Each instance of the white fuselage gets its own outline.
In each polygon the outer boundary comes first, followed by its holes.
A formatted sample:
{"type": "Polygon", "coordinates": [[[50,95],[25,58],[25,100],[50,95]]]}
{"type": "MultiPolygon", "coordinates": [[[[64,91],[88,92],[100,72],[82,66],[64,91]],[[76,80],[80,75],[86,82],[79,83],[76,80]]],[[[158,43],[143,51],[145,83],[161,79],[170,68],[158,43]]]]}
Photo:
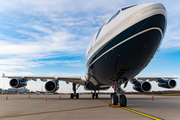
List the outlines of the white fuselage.
{"type": "MultiPolygon", "coordinates": [[[[104,25],[97,39],[96,40],[97,31],[96,33],[93,37],[88,46],[86,53],[86,63],[92,55],[99,51],[100,47],[101,48],[113,38],[120,33],[126,29],[142,20],[147,18],[156,14],[163,14],[166,18],[166,11],[163,5],[159,3],[146,3],[144,4],[136,5],[123,11],[120,9],[119,8],[120,12],[110,23],[104,25]]],[[[107,22],[111,17],[105,22],[106,24],[107,22]]],[[[112,15],[116,14],[117,11],[112,15]]]]}
{"type": "MultiPolygon", "coordinates": [[[[144,3],[146,4],[134,5],[122,8],[116,11],[100,28],[93,37],[88,46],[86,53],[86,60],[87,72],[86,79],[92,83],[96,86],[105,85],[109,85],[108,80],[120,77],[125,80],[130,79],[139,73],[150,61],[158,47],[164,34],[166,21],[166,12],[165,8],[162,4],[158,3],[144,3]],[[140,38],[142,41],[136,44],[136,42],[130,43],[134,39],[142,35],[153,31],[159,32],[156,38],[153,38],[155,44],[148,40],[152,37],[147,35],[147,42],[141,42],[146,39],[146,38],[140,38]],[[139,50],[144,51],[142,47],[144,43],[144,47],[149,46],[151,52],[147,52],[148,55],[142,56],[139,50]],[[138,61],[138,58],[134,58],[139,55],[144,61],[138,61]],[[162,22],[165,22],[159,26],[162,21],[155,21],[159,19],[163,17],[162,22]],[[123,33],[125,37],[121,40],[118,36],[123,36],[123,33]],[[125,53],[127,50],[127,54],[122,53],[123,49],[125,53]],[[131,33],[126,32],[130,29],[131,33]],[[132,49],[132,43],[135,46],[132,49]],[[121,51],[121,54],[116,52],[121,51]],[[115,42],[119,40],[119,43],[115,42]],[[122,49],[121,46],[125,46],[122,49]],[[133,61],[137,61],[134,64],[133,61]],[[131,46],[129,49],[126,48],[131,46]],[[142,21],[147,21],[142,23],[142,21]],[[133,51],[138,51],[134,53],[133,51]],[[137,63],[142,62],[142,64],[137,63]],[[114,65],[115,67],[110,67],[114,65]],[[117,66],[119,68],[114,68],[117,66]],[[107,71],[112,71],[111,73],[107,71]],[[116,57],[120,56],[121,58],[116,57]],[[133,26],[135,26],[134,28],[133,30],[133,26]],[[146,22],[148,23],[147,26],[146,22]],[[111,60],[109,59],[114,58],[111,60]],[[129,34],[129,36],[126,35],[129,34]]],[[[154,33],[150,33],[151,35],[154,33]]]]}

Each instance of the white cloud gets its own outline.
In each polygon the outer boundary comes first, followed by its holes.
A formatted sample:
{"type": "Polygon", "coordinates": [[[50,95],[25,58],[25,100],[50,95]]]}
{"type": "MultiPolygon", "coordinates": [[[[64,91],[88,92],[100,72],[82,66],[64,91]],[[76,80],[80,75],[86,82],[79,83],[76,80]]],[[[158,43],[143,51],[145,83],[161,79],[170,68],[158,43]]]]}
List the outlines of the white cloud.
{"type": "Polygon", "coordinates": [[[3,72],[6,76],[10,75],[11,76],[20,76],[27,75],[25,76],[30,75],[35,75],[33,73],[29,72],[16,72],[2,71],[0,70],[1,75],[3,72]]]}
{"type": "MultiPolygon", "coordinates": [[[[88,28],[83,26],[88,22],[87,18],[83,19],[82,17],[76,17],[72,16],[62,17],[58,14],[54,14],[61,12],[59,9],[53,10],[47,7],[48,13],[44,16],[45,11],[32,9],[35,5],[30,5],[32,8],[24,14],[21,10],[26,8],[26,5],[22,6],[26,3],[19,3],[19,6],[16,2],[13,7],[6,9],[11,13],[13,9],[17,8],[16,11],[18,12],[14,15],[10,16],[16,20],[12,22],[12,26],[18,26],[18,28],[12,28],[7,30],[15,34],[0,34],[0,53],[1,57],[0,64],[0,70],[4,71],[8,71],[15,72],[16,70],[27,71],[33,68],[50,65],[60,64],[64,66],[72,66],[76,67],[79,66],[83,66],[82,61],[78,60],[52,60],[48,58],[58,59],[64,56],[84,56],[86,49],[86,47],[91,37],[90,35],[84,36],[83,31],[91,31],[92,27],[88,28]],[[81,30],[83,34],[77,34],[81,30]],[[22,15],[17,18],[18,13],[22,15]]],[[[28,3],[31,4],[39,4],[37,3],[28,3]]],[[[7,24],[8,27],[12,27],[10,26],[7,24]]]]}
{"type": "Polygon", "coordinates": [[[29,58],[15,58],[13,59],[1,59],[0,62],[0,70],[7,70],[5,71],[9,70],[12,71],[16,69],[21,69],[25,70],[30,68],[39,67],[47,65],[52,65],[61,64],[67,66],[80,66],[84,65],[80,62],[82,61],[76,60],[51,60],[43,61],[39,60],[37,61],[33,61],[33,59],[29,58]]]}
{"type": "Polygon", "coordinates": [[[173,20],[173,22],[168,24],[164,39],[162,43],[162,44],[161,48],[165,48],[163,49],[170,48],[176,48],[180,47],[180,39],[179,32],[180,34],[180,29],[176,27],[180,25],[180,21],[178,20],[173,20]]]}

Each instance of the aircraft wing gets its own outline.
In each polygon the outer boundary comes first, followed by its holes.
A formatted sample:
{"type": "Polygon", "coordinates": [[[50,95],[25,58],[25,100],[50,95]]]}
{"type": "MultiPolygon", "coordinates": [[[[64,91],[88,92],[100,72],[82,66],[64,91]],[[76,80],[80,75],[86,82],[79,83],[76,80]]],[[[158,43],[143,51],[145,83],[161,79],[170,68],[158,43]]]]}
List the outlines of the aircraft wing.
{"type": "Polygon", "coordinates": [[[152,81],[160,82],[164,80],[171,79],[177,79],[179,77],[174,76],[176,77],[138,77],[134,79],[139,80],[143,80],[143,81],[147,80],[151,82],[152,81]]]}
{"type": "Polygon", "coordinates": [[[3,74],[2,77],[5,78],[11,78],[9,79],[18,78],[22,78],[26,81],[33,80],[33,81],[37,81],[37,79],[39,79],[44,82],[46,82],[48,80],[52,80],[65,81],[67,83],[72,82],[70,83],[75,83],[81,85],[85,85],[85,83],[86,79],[83,77],[55,77],[41,76],[5,76],[5,74],[3,74]]]}

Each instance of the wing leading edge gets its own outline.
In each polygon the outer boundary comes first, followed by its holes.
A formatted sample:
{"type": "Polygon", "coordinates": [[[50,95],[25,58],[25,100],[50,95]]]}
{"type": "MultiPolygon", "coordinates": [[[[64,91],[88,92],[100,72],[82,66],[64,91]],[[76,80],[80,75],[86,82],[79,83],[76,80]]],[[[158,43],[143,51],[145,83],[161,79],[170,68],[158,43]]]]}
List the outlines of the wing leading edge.
{"type": "Polygon", "coordinates": [[[44,82],[49,81],[47,80],[52,80],[65,81],[67,83],[71,82],[69,83],[75,83],[81,85],[83,85],[84,86],[86,81],[85,77],[55,77],[41,76],[5,76],[4,72],[2,76],[4,78],[11,78],[9,79],[18,78],[22,78],[26,81],[33,80],[33,81],[37,81],[37,79],[39,79],[44,82]]]}
{"type": "Polygon", "coordinates": [[[149,82],[153,81],[160,82],[164,80],[171,79],[178,79],[178,77],[174,76],[176,77],[138,77],[133,79],[138,80],[142,80],[144,81],[148,80],[149,82]]]}

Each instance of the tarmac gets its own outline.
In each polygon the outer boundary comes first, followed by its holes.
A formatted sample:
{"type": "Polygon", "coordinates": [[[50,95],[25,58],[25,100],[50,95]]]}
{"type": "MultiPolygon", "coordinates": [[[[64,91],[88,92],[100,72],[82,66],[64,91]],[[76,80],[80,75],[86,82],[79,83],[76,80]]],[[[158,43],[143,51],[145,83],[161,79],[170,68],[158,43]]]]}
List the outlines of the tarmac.
{"type": "Polygon", "coordinates": [[[180,120],[180,96],[154,96],[154,101],[152,101],[152,96],[148,95],[126,95],[128,102],[126,107],[119,107],[115,108],[109,107],[110,99],[110,95],[99,95],[99,99],[92,99],[90,95],[79,95],[80,99],[70,99],[70,95],[47,95],[47,100],[45,95],[30,95],[30,99],[28,95],[0,95],[0,120],[67,120],[107,120],[147,120],[151,119],[160,120],[162,119],[167,120],[180,120]],[[6,101],[6,97],[8,97],[7,99],[6,101]]]}

